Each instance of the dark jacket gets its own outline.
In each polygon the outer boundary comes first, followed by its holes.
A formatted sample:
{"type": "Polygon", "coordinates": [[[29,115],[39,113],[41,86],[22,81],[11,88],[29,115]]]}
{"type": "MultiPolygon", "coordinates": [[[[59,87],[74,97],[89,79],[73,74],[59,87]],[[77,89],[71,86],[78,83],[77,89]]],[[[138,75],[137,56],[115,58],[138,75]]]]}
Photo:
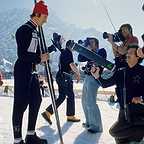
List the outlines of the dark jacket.
{"type": "Polygon", "coordinates": [[[62,51],[61,52],[59,60],[59,72],[63,73],[64,72],[69,73],[69,75],[72,71],[70,65],[72,63],[74,63],[72,51],[71,51],[67,48],[66,48],[62,51]]]}
{"type": "Polygon", "coordinates": [[[120,68],[116,71],[112,77],[108,79],[104,79],[101,77],[100,76],[99,80],[102,86],[103,87],[105,88],[111,86],[116,85],[116,93],[118,98],[118,102],[120,103],[121,108],[123,108],[124,101],[123,100],[123,92],[124,82],[125,84],[126,90],[127,103],[131,103],[133,97],[144,97],[144,67],[138,64],[131,68],[127,65],[126,68],[120,68]],[[125,78],[125,82],[124,81],[124,70],[126,75],[125,78]]]}
{"type": "Polygon", "coordinates": [[[15,64],[14,69],[15,90],[15,96],[27,96],[29,91],[30,83],[32,76],[32,72],[36,70],[35,69],[36,64],[40,63],[41,60],[40,55],[39,36],[37,29],[36,31],[36,26],[30,21],[28,21],[28,22],[20,27],[16,32],[17,51],[17,54],[18,58],[15,64]]]}

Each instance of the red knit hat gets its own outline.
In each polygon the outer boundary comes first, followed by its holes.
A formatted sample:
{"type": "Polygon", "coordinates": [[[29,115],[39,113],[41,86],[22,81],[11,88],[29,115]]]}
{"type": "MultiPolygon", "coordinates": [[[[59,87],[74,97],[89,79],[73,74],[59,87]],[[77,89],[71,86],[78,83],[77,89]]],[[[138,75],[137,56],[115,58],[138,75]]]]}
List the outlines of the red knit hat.
{"type": "Polygon", "coordinates": [[[48,15],[48,9],[47,5],[45,5],[44,1],[40,1],[36,3],[33,10],[33,13],[36,13],[48,15]]]}

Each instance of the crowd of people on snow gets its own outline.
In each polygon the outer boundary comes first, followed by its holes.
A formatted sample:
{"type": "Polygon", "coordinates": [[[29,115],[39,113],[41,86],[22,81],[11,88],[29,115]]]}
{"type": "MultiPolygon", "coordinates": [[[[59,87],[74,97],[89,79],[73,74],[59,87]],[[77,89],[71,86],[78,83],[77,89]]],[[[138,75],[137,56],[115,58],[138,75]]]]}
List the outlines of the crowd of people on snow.
{"type": "MultiPolygon", "coordinates": [[[[67,100],[66,109],[66,118],[68,122],[80,122],[80,118],[76,117],[75,100],[75,95],[73,89],[73,74],[78,83],[80,80],[80,72],[74,61],[72,45],[73,41],[69,40],[65,43],[65,48],[62,48],[63,37],[55,32],[53,35],[53,44],[47,48],[47,51],[43,52],[42,49],[43,45],[41,32],[36,29],[47,22],[49,12],[47,6],[43,1],[39,1],[35,5],[29,21],[18,28],[16,32],[17,54],[17,59],[14,68],[14,96],[12,120],[14,140],[14,144],[48,144],[47,140],[37,136],[35,129],[38,114],[42,99],[41,97],[40,88],[42,89],[42,93],[44,96],[43,82],[39,82],[39,77],[37,72],[36,65],[42,63],[47,64],[50,52],[58,50],[60,51],[59,62],[59,68],[56,75],[56,81],[58,85],[59,96],[55,98],[56,110],[63,103],[65,99],[67,100]],[[27,133],[25,139],[22,138],[22,129],[23,115],[28,106],[29,109],[27,133]]],[[[114,60],[115,68],[111,77],[107,78],[103,78],[104,67],[98,65],[96,61],[91,60],[91,59],[80,54],[78,56],[78,62],[87,62],[83,70],[85,75],[84,79],[81,102],[85,118],[85,120],[81,125],[90,133],[103,133],[103,127],[100,110],[97,101],[97,91],[100,86],[105,87],[116,85],[116,90],[117,100],[120,106],[118,119],[112,126],[109,131],[110,135],[114,137],[117,144],[127,144],[131,142],[141,142],[144,137],[144,102],[143,104],[144,96],[144,68],[141,64],[144,57],[144,47],[140,49],[139,45],[138,38],[133,35],[133,27],[129,24],[122,24],[116,34],[104,33],[103,36],[111,45],[114,56],[114,60]]],[[[101,48],[97,37],[88,37],[85,41],[79,40],[78,43],[80,46],[85,47],[97,55],[107,60],[107,52],[105,48],[101,48]]],[[[53,121],[51,116],[55,113],[52,103],[42,113],[42,117],[51,125],[53,121]]],[[[2,85],[2,81],[0,76],[0,85],[2,85]]],[[[50,78],[52,79],[52,75],[50,74],[50,78]]],[[[142,38],[144,41],[144,34],[142,38]]]]}

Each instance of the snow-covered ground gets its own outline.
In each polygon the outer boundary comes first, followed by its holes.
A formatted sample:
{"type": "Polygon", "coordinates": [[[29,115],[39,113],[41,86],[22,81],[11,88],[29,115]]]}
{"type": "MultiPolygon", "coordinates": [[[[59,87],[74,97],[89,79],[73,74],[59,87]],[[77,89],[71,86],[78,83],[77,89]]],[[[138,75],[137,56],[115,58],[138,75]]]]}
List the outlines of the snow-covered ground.
{"type": "MultiPolygon", "coordinates": [[[[82,126],[82,124],[84,121],[84,117],[81,105],[81,100],[80,98],[76,98],[76,115],[81,118],[81,122],[79,123],[71,123],[66,121],[65,112],[65,103],[63,103],[59,109],[59,113],[61,126],[63,135],[64,143],[65,144],[115,144],[114,139],[109,135],[108,131],[110,127],[114,122],[117,118],[118,109],[114,108],[116,107],[112,107],[106,102],[102,101],[98,101],[99,106],[101,111],[103,124],[104,128],[104,132],[103,133],[91,134],[86,131],[82,126]]],[[[0,97],[0,144],[12,144],[13,140],[12,129],[12,120],[11,120],[13,104],[13,97],[1,96],[0,97]]],[[[55,144],[59,143],[59,138],[56,126],[56,124],[54,116],[52,118],[53,122],[53,126],[49,126],[45,120],[41,117],[41,112],[43,112],[47,106],[51,103],[51,101],[50,97],[44,97],[42,102],[41,107],[38,118],[37,127],[37,131],[39,136],[46,138],[49,142],[49,144],[55,144]]],[[[27,119],[27,113],[26,111],[24,118],[24,123],[23,128],[24,130],[23,133],[24,138],[26,133],[27,119]]]]}
{"type": "MultiPolygon", "coordinates": [[[[2,87],[0,87],[0,94],[8,96],[13,96],[13,92],[14,80],[12,79],[6,79],[8,80],[3,80],[4,83],[2,87]],[[5,93],[4,90],[6,87],[4,86],[8,86],[8,94],[5,93]]],[[[110,95],[115,95],[115,86],[111,86],[113,87],[105,88],[100,87],[98,90],[99,96],[98,94],[98,99],[102,100],[107,101],[110,95]]],[[[76,97],[81,97],[82,92],[83,82],[79,82],[79,83],[74,82],[74,89],[76,97]]],[[[58,94],[58,88],[56,83],[54,80],[54,86],[56,94],[58,94]]],[[[45,85],[47,85],[46,82],[45,85]]],[[[48,91],[48,89],[45,90],[48,91]]]]}

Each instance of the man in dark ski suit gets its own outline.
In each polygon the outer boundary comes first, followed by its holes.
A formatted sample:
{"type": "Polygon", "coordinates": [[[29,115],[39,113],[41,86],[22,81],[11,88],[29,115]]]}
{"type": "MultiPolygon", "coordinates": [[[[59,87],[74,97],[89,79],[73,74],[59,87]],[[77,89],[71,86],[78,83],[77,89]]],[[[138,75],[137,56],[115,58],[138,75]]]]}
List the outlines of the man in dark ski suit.
{"type": "Polygon", "coordinates": [[[127,63],[126,67],[122,67],[118,69],[117,70],[111,78],[107,79],[103,79],[103,78],[99,76],[99,68],[97,67],[98,68],[93,67],[91,70],[93,76],[101,83],[102,87],[108,87],[114,85],[116,85],[116,92],[120,106],[119,116],[117,122],[112,126],[110,130],[110,134],[115,138],[117,144],[128,144],[133,141],[138,142],[139,142],[143,139],[144,135],[144,117],[143,110],[144,112],[144,107],[142,103],[144,99],[144,66],[140,65],[141,60],[136,54],[138,47],[137,45],[130,45],[128,46],[127,59],[127,63]],[[126,101],[127,107],[130,109],[127,109],[129,113],[128,112],[125,118],[125,111],[124,107],[125,105],[124,101],[125,91],[126,93],[126,101]]]}
{"type": "Polygon", "coordinates": [[[35,128],[39,109],[40,108],[41,100],[40,88],[39,83],[38,76],[36,72],[36,64],[43,62],[48,60],[48,55],[47,53],[43,54],[40,53],[39,34],[37,30],[37,26],[40,26],[47,21],[48,13],[48,9],[46,5],[45,5],[43,1],[39,1],[41,2],[36,3],[34,7],[32,15],[30,20],[19,28],[18,28],[16,33],[17,51],[18,58],[15,64],[14,69],[14,96],[13,113],[12,120],[13,126],[14,140],[14,144],[24,144],[24,142],[22,138],[22,125],[23,115],[29,105],[28,126],[27,134],[25,140],[25,144],[47,144],[47,141],[38,137],[35,132],[35,128]]]}

